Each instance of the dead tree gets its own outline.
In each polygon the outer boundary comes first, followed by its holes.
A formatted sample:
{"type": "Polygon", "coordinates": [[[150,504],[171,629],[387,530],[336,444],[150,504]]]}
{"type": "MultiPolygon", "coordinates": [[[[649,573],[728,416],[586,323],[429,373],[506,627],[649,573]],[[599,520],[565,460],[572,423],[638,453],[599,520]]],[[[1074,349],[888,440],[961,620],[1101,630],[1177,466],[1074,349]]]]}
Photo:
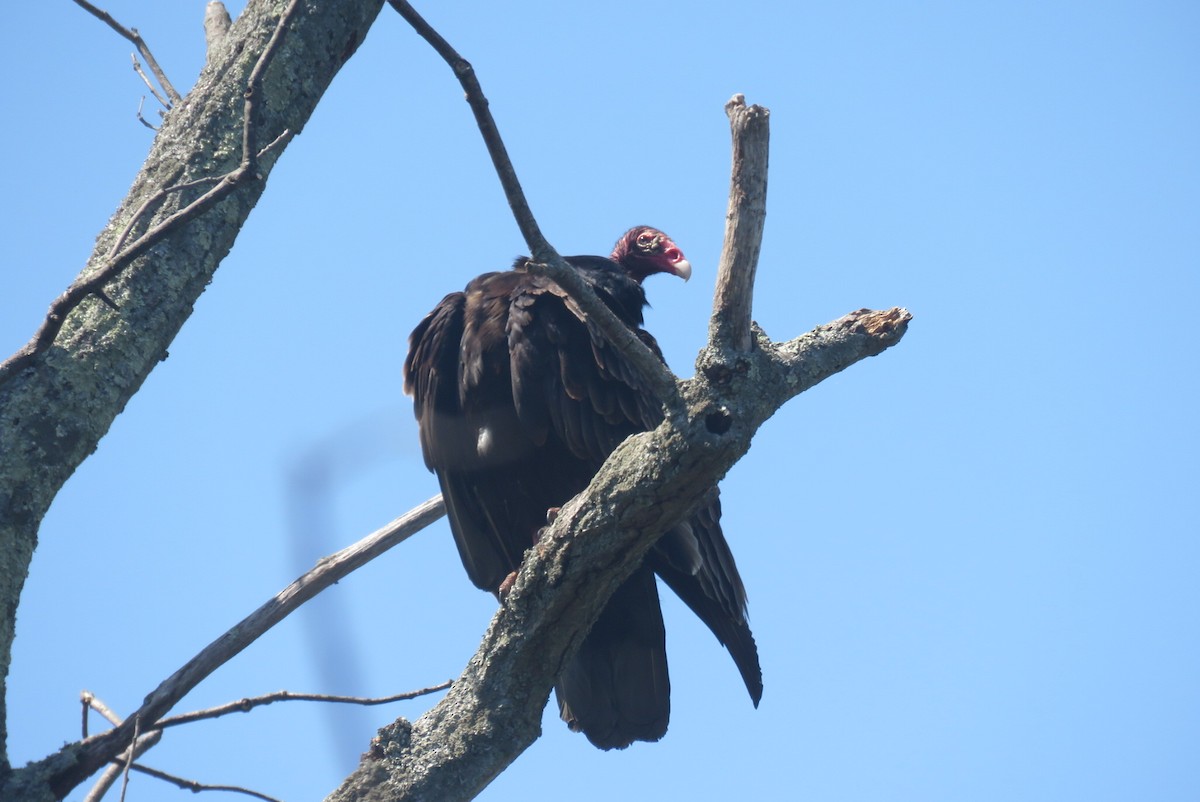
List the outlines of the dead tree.
{"type": "MultiPolygon", "coordinates": [[[[147,160],[76,282],[57,299],[30,343],[0,365],[0,604],[0,665],[7,674],[17,608],[42,518],[60,487],[88,455],[162,356],[263,193],[276,158],[305,123],[334,76],[359,45],[382,7],[382,0],[319,2],[252,0],[232,27],[211,39],[209,62],[193,89],[166,115],[147,160]]],[[[737,97],[726,106],[733,132],[733,172],[725,240],[708,344],[698,356],[695,377],[680,381],[653,363],[667,416],[656,430],[629,438],[612,456],[585,492],[568,504],[526,560],[514,587],[462,675],[442,702],[412,724],[399,720],[380,733],[358,769],[330,799],[465,799],[474,796],[536,738],[557,667],[573,652],[614,588],[633,570],[654,540],[698,502],[697,490],[712,486],[746,452],[756,429],[790,398],[863,358],[878,354],[901,339],[910,316],[903,309],[855,312],[787,342],[773,342],[750,322],[751,295],[765,212],[768,112],[737,97]]],[[[0,761],[0,798],[59,799],[129,748],[138,733],[150,733],[183,694],[304,600],[286,591],[251,616],[261,629],[234,628],[150,693],[144,705],[107,732],[78,741],[21,770],[0,761]]],[[[536,228],[469,66],[402,1],[392,4],[436,47],[464,84],[531,254],[590,314],[604,317],[536,228]]],[[[342,572],[370,558],[357,551],[342,572]]],[[[0,755],[7,755],[5,732],[0,729],[0,755]]],[[[436,502],[421,514],[437,518],[436,502]]],[[[309,595],[322,585],[303,582],[309,595]]],[[[622,345],[635,354],[640,342],[622,345]]]]}

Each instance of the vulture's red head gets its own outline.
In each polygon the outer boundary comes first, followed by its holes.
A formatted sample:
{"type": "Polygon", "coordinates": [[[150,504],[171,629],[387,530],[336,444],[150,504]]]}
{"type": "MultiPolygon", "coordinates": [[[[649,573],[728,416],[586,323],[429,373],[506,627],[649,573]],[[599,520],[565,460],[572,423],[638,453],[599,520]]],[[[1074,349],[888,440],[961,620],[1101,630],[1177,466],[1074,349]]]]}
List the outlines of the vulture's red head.
{"type": "Polygon", "coordinates": [[[666,234],[652,227],[640,226],[631,229],[618,240],[611,255],[612,259],[622,265],[636,281],[640,282],[646,277],[655,273],[670,273],[686,280],[691,277],[691,266],[679,248],[666,234]]]}

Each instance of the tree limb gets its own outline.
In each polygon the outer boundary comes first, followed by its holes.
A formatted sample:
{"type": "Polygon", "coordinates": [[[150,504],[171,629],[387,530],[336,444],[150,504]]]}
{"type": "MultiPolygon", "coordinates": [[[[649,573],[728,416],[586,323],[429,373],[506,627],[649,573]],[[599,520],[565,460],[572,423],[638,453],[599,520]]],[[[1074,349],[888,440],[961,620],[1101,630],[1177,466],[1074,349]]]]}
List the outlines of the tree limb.
{"type": "Polygon", "coordinates": [[[388,0],[389,4],[448,64],[464,89],[466,99],[474,115],[515,220],[535,260],[544,262],[557,255],[542,234],[526,200],[518,178],[488,107],[488,103],[471,64],[465,59],[405,0],[388,0]]]}
{"type": "Polygon", "coordinates": [[[203,214],[233,191],[242,182],[262,179],[257,170],[260,157],[273,147],[291,138],[290,129],[283,130],[261,154],[256,149],[258,131],[254,122],[257,99],[261,93],[262,78],[281,42],[284,31],[300,0],[291,0],[251,73],[244,95],[244,111],[242,119],[242,157],[237,167],[221,176],[209,176],[162,189],[149,197],[131,218],[118,238],[108,259],[89,274],[78,279],[54,301],[41,327],[29,343],[0,365],[0,384],[10,379],[51,346],[70,313],[89,295],[96,295],[114,310],[119,309],[101,289],[134,260],[184,224],[203,214]],[[126,237],[142,220],[142,215],[168,195],[210,183],[215,185],[208,191],[151,228],[127,247],[123,247],[126,237]]]}
{"type": "Polygon", "coordinates": [[[519,229],[534,260],[527,265],[530,271],[549,278],[559,285],[645,378],[648,386],[663,405],[668,415],[677,414],[680,407],[676,378],[667,366],[617,318],[595,293],[562,258],[544,237],[532,213],[478,80],[470,63],[464,58],[404,0],[388,0],[389,4],[414,28],[449,65],[462,86],[519,229]]]}
{"type": "MultiPolygon", "coordinates": [[[[379,705],[409,700],[440,691],[449,687],[452,683],[448,681],[433,686],[389,696],[372,698],[321,694],[309,694],[281,691],[261,696],[246,698],[212,708],[160,719],[150,731],[136,738],[131,749],[126,749],[124,755],[113,759],[86,796],[83,802],[100,802],[119,777],[126,781],[130,770],[138,771],[192,791],[213,790],[236,791],[267,800],[272,798],[248,789],[232,786],[205,784],[182,778],[133,762],[160,741],[165,728],[218,717],[232,713],[245,713],[255,708],[283,701],[314,701],[366,705],[379,705]]],[[[87,735],[86,721],[88,709],[94,709],[116,726],[123,722],[113,711],[92,693],[85,691],[81,695],[84,713],[84,737],[87,735]]],[[[319,579],[324,588],[330,583],[319,579]]],[[[396,529],[394,524],[387,529],[396,529]]]]}
{"type": "Polygon", "coordinates": [[[161,741],[162,732],[157,730],[144,734],[138,734],[136,726],[134,742],[120,755],[114,758],[100,775],[82,802],[99,802],[108,792],[119,778],[122,782],[122,791],[121,798],[124,799],[130,771],[136,767],[135,760],[161,741]]]}
{"type": "Polygon", "coordinates": [[[130,768],[132,770],[174,785],[178,788],[196,793],[204,791],[219,791],[237,793],[268,802],[283,802],[281,800],[253,790],[239,786],[211,784],[190,780],[139,764],[133,763],[130,768]]]}
{"type": "MultiPolygon", "coordinates": [[[[107,12],[98,8],[86,0],[75,0],[76,4],[107,24],[112,29],[135,45],[167,95],[170,101],[161,98],[151,85],[150,89],[163,105],[169,108],[177,103],[182,99],[169,80],[159,65],[145,42],[136,29],[132,28],[126,28],[119,23],[107,12]]],[[[138,69],[135,61],[135,70],[138,69]]]]}
{"type": "Polygon", "coordinates": [[[432,498],[368,536],[333,555],[321,559],[314,568],[291,583],[274,597],[214,641],[164,681],[146,697],[141,707],[113,729],[64,748],[74,756],[73,765],[50,778],[55,791],[63,794],[125,748],[132,739],[133,722],[141,720],[144,729],[156,728],[158,720],[189,692],[214,671],[247,647],[263,634],[320,592],[440,518],[446,513],[440,495],[432,498]]]}
{"type": "MultiPolygon", "coordinates": [[[[685,516],[747,450],[754,432],[788,399],[859,360],[876,354],[899,341],[906,329],[909,313],[899,309],[886,312],[858,311],[777,347],[755,330],[757,342],[735,351],[711,341],[698,359],[698,375],[680,384],[687,414],[666,419],[657,429],[630,437],[615,450],[584,492],[567,503],[527,554],[513,587],[493,619],[478,650],[442,701],[413,724],[400,720],[383,729],[357,769],[328,799],[332,802],[364,802],[368,800],[464,800],[473,798],[539,736],[542,711],[561,667],[571,658],[615,588],[632,573],[661,533],[685,516]]],[[[750,275],[729,279],[749,292],[754,268],[742,261],[758,253],[762,226],[730,227],[743,240],[736,248],[727,241],[728,272],[750,275]]],[[[730,210],[762,202],[762,195],[738,194],[737,187],[765,186],[766,157],[757,160],[734,159],[730,210]]],[[[757,116],[765,128],[767,115],[763,109],[757,116]]],[[[716,315],[726,313],[719,300],[716,315]]]]}
{"type": "MultiPolygon", "coordinates": [[[[162,225],[167,229],[65,310],[60,330],[0,385],[0,415],[21,425],[0,427],[0,606],[14,613],[42,516],[58,488],[89,453],[162,355],[263,190],[262,180],[234,181],[232,189],[190,216],[184,214],[216,175],[220,186],[234,171],[258,179],[266,176],[288,131],[299,131],[324,87],[359,44],[382,0],[349,0],[336,4],[306,3],[283,38],[281,0],[251,0],[190,95],[165,120],[145,167],[101,238],[82,278],[93,276],[162,225]],[[283,77],[264,80],[275,47],[285,62],[296,40],[302,41],[308,82],[300,89],[283,77]],[[241,117],[230,113],[237,92],[244,97],[241,117]],[[255,110],[260,91],[269,91],[271,102],[255,110]],[[257,141],[273,137],[272,145],[257,151],[257,141]]],[[[583,494],[568,503],[527,559],[476,655],[446,698],[412,725],[400,720],[386,730],[360,766],[332,799],[401,798],[466,799],[478,792],[538,736],[542,710],[559,668],[572,654],[613,590],[636,566],[661,532],[681,518],[748,448],[752,434],[787,399],[847,366],[898,343],[910,318],[906,310],[860,311],[780,345],[749,325],[749,295],[762,228],[750,221],[739,249],[726,242],[730,274],[747,273],[744,310],[748,338],[731,335],[727,344],[711,342],[697,360],[697,377],[679,384],[682,411],[653,431],[630,438],[616,450],[583,494]]],[[[0,763],[0,798],[60,797],[129,745],[139,724],[149,728],[196,683],[280,618],[320,588],[298,580],[162,683],[125,722],[16,772],[0,763]]],[[[12,616],[0,616],[0,678],[6,673],[11,650],[12,616]]],[[[561,266],[561,260],[543,240],[530,248],[538,262],[561,266]]],[[[735,158],[733,186],[753,186],[745,177],[735,158]]],[[[490,120],[481,91],[471,107],[490,120]]],[[[716,310],[742,308],[736,301],[717,302],[716,310]]]]}
{"type": "MultiPolygon", "coordinates": [[[[161,719],[154,725],[161,729],[189,723],[200,720],[215,718],[232,713],[244,713],[258,707],[284,701],[311,701],[374,706],[409,700],[448,689],[452,684],[452,680],[417,690],[383,697],[362,697],[321,694],[310,694],[291,692],[286,690],[260,696],[246,698],[215,707],[161,719]]],[[[329,586],[327,581],[323,587],[329,586]]]]}
{"type": "MultiPolygon", "coordinates": [[[[164,108],[169,109],[173,104],[165,97],[158,90],[151,81],[142,68],[140,63],[135,55],[131,54],[131,59],[132,67],[154,97],[164,108]]],[[[143,118],[143,123],[150,127],[148,123],[143,118]]],[[[141,105],[139,103],[139,119],[140,117],[141,105]]]]}
{"type": "MultiPolygon", "coordinates": [[[[383,0],[359,0],[301,4],[273,58],[258,73],[262,88],[248,104],[245,97],[253,73],[279,24],[285,4],[282,0],[251,0],[222,43],[221,54],[206,65],[188,99],[167,113],[143,168],[103,233],[79,281],[85,281],[116,259],[129,258],[128,265],[112,274],[103,289],[118,311],[92,293],[69,307],[51,344],[29,358],[0,385],[0,627],[0,678],[7,677],[17,607],[43,516],[62,484],[89,454],[166,351],[262,193],[281,146],[260,157],[252,151],[248,176],[198,214],[184,211],[205,192],[195,182],[230,173],[243,163],[247,105],[253,109],[251,142],[273,142],[285,131],[300,132],[329,82],[362,41],[383,0]],[[112,246],[127,228],[129,243],[111,258],[112,246]],[[175,214],[175,222],[149,240],[144,239],[175,214]],[[160,191],[166,195],[139,212],[160,191]]],[[[97,748],[77,744],[21,770],[7,773],[5,711],[0,707],[0,798],[25,798],[51,781],[55,793],[63,794],[129,743],[127,732],[97,748]]]]}
{"type": "Polygon", "coordinates": [[[759,106],[746,106],[743,94],[738,94],[725,104],[725,111],[730,120],[733,151],[730,194],[723,249],[719,260],[713,312],[710,323],[710,343],[742,352],[748,351],[752,345],[750,329],[753,287],[761,241],[765,224],[769,139],[769,110],[759,106]]]}
{"type": "Polygon", "coordinates": [[[205,7],[204,25],[206,45],[206,61],[212,61],[214,57],[220,53],[221,41],[229,30],[231,23],[231,18],[224,4],[218,0],[210,0],[205,7]]]}
{"type": "Polygon", "coordinates": [[[585,492],[568,503],[527,556],[511,592],[495,616],[478,650],[442,701],[413,724],[401,721],[381,731],[378,743],[349,778],[328,799],[334,802],[377,800],[466,800],[475,796],[539,736],[542,711],[558,673],[587,632],[613,590],[634,570],[661,533],[693,508],[702,495],[747,451],[753,433],[788,397],[855,362],[896,343],[902,335],[907,313],[875,313],[866,317],[879,325],[863,326],[862,317],[847,316],[791,342],[789,359],[763,358],[754,371],[761,384],[746,382],[736,396],[722,394],[740,423],[719,436],[708,429],[706,411],[711,392],[702,378],[684,382],[695,412],[682,426],[666,421],[658,429],[629,438],[610,457],[585,492]]]}

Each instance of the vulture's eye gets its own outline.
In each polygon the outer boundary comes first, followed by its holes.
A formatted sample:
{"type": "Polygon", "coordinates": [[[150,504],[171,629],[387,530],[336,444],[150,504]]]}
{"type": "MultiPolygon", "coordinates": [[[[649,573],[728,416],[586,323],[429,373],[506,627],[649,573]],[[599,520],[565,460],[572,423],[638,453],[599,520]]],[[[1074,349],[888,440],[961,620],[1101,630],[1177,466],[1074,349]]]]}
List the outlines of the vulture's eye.
{"type": "Polygon", "coordinates": [[[648,233],[642,233],[637,238],[637,244],[642,247],[647,247],[652,244],[654,238],[652,234],[648,233]]]}

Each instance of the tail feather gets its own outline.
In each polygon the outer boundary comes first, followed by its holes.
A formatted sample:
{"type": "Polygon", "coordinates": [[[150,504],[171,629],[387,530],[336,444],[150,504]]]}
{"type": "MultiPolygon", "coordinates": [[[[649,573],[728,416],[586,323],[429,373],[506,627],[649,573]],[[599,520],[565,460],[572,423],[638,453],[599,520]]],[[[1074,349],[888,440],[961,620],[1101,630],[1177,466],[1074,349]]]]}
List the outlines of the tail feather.
{"type": "Polygon", "coordinates": [[[654,574],[648,567],[642,566],[615,593],[574,658],[560,675],[556,690],[561,716],[572,730],[583,732],[594,745],[602,749],[622,749],[636,741],[657,741],[666,733],[670,710],[670,692],[665,649],[665,633],[654,574]]]}

